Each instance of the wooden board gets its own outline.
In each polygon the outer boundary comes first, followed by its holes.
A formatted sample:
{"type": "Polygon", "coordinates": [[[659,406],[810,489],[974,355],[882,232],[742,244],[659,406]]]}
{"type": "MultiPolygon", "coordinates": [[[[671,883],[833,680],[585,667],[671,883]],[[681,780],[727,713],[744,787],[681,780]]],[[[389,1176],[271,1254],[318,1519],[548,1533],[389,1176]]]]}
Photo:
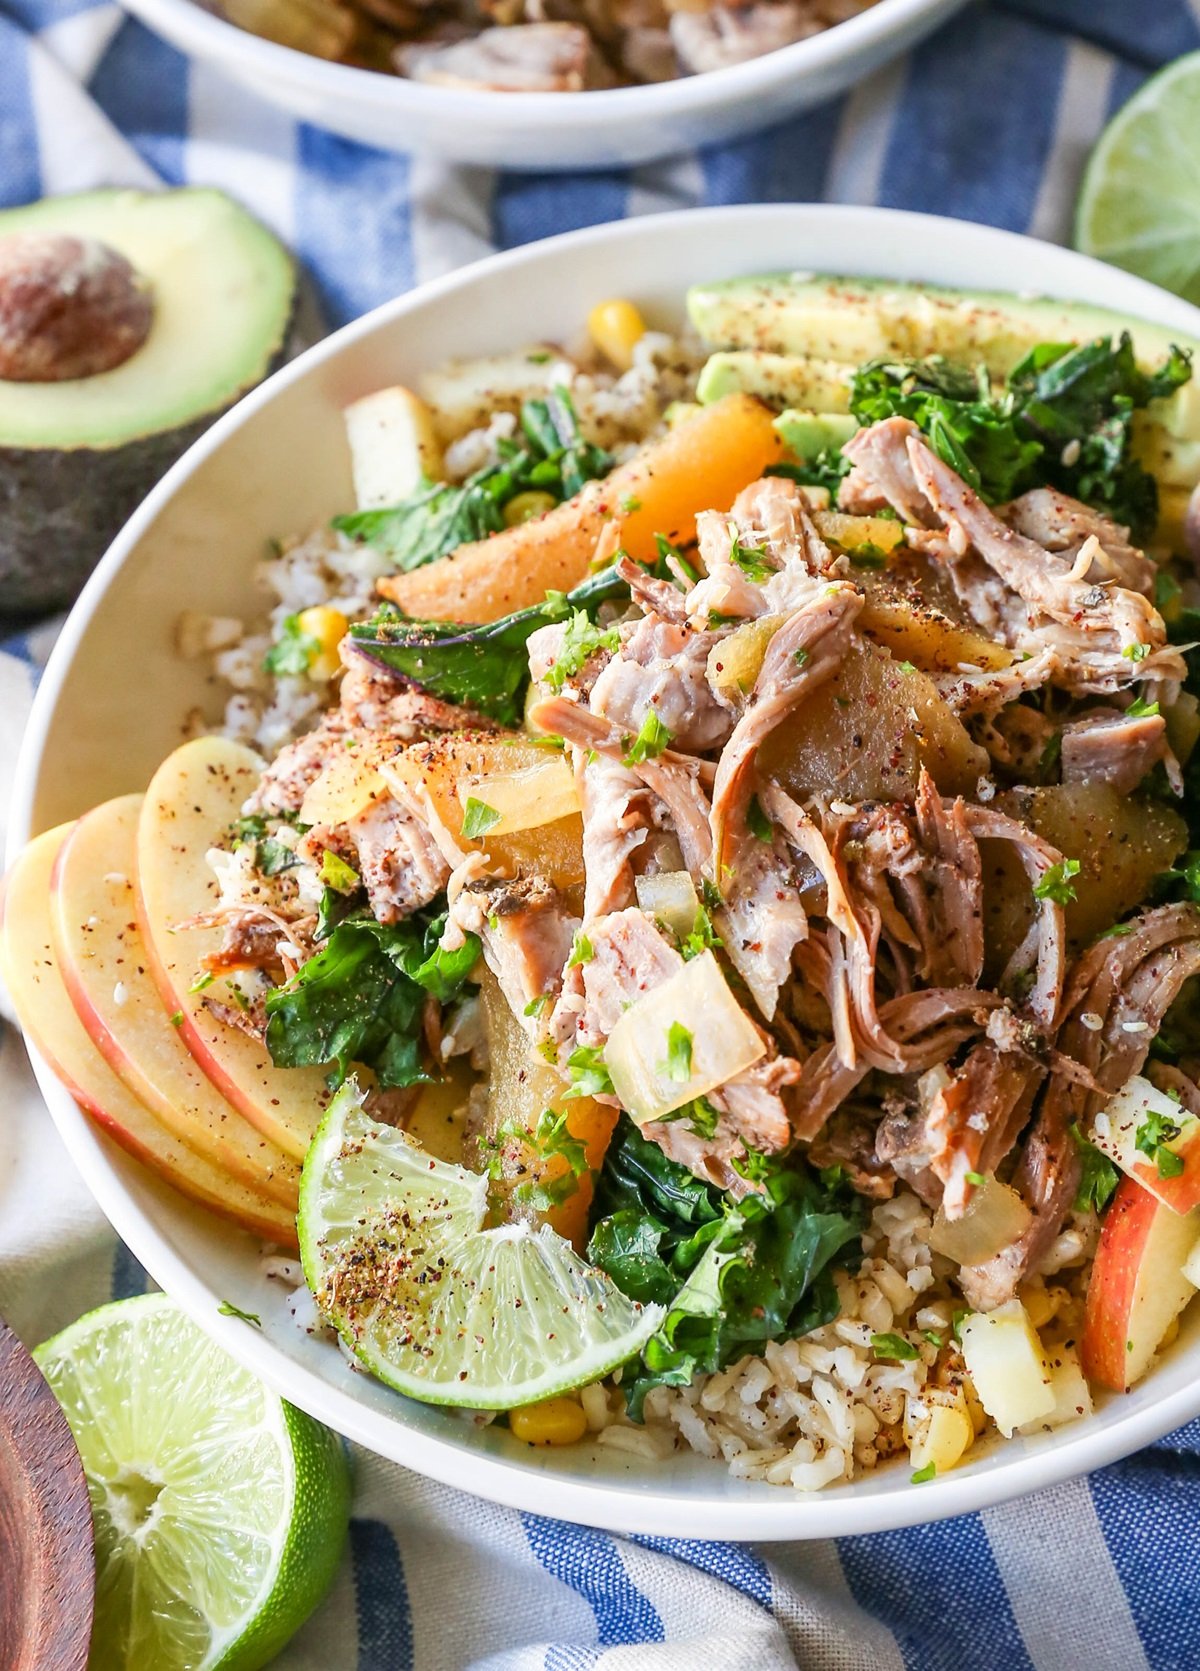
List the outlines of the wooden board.
{"type": "Polygon", "coordinates": [[[7,1671],[82,1671],[87,1662],[94,1600],[94,1556],[92,1522],[85,1474],[69,1425],[45,1380],[16,1336],[0,1320],[0,1665],[7,1671]]]}

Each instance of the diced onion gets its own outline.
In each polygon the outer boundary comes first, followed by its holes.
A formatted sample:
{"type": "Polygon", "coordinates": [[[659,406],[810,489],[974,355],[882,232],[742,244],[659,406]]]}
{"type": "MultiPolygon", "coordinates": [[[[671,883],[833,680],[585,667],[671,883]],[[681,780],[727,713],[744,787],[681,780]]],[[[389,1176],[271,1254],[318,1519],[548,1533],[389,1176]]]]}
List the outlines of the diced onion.
{"type": "Polygon", "coordinates": [[[460,780],[457,791],[464,810],[469,799],[480,802],[499,813],[499,819],[488,826],[487,835],[500,835],[539,827],[579,813],[581,808],[573,773],[563,757],[552,755],[532,766],[518,767],[509,773],[485,777],[472,777],[460,780]]]}
{"type": "Polygon", "coordinates": [[[710,649],[706,669],[709,682],[717,692],[735,690],[745,693],[753,689],[771,640],[787,618],[781,615],[766,615],[745,622],[710,649]]]}
{"type": "Polygon", "coordinates": [[[707,951],[685,963],[682,968],[626,1011],[613,1028],[605,1050],[605,1059],[617,1099],[639,1125],[658,1119],[722,1085],[761,1058],[767,1050],[758,1032],[733,995],[711,951],[707,951]],[[685,1082],[675,1081],[666,1072],[670,1030],[675,1023],[691,1032],[691,1071],[685,1082]]]}
{"type": "Polygon", "coordinates": [[[635,883],[638,904],[644,912],[659,919],[678,937],[682,938],[693,930],[700,907],[700,902],[692,878],[686,870],[637,877],[635,883]]]}
{"type": "Polygon", "coordinates": [[[929,1246],[965,1267],[981,1263],[1012,1243],[1028,1228],[1032,1215],[1019,1194],[1009,1186],[993,1178],[988,1178],[983,1184],[975,1187],[961,1217],[950,1221],[939,1208],[929,1236],[929,1246]]]}

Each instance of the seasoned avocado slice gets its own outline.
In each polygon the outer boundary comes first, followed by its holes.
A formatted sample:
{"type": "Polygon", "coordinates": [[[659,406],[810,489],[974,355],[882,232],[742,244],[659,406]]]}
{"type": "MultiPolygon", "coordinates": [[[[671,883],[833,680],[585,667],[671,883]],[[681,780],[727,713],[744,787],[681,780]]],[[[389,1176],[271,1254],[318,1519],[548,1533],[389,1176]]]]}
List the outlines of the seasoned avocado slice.
{"type": "Polygon", "coordinates": [[[858,426],[856,420],[848,414],[836,412],[822,412],[787,409],[775,421],[774,427],[789,450],[797,459],[806,460],[814,458],[824,451],[837,451],[851,438],[858,426]]]}
{"type": "MultiPolygon", "coordinates": [[[[1078,342],[1130,330],[1138,357],[1146,365],[1160,363],[1172,342],[1200,353],[1200,341],[1141,320],[1088,304],[987,292],[973,293],[888,280],[776,273],[692,287],[688,296],[689,318],[702,337],[716,349],[748,351],[856,366],[881,357],[912,358],[935,354],[969,362],[982,361],[995,378],[1004,378],[1031,347],[1042,342],[1078,342]]],[[[1167,434],[1182,440],[1200,441],[1200,379],[1194,379],[1156,409],[1154,418],[1167,434]]]]}
{"type": "Polygon", "coordinates": [[[0,210],[0,607],[13,610],[51,607],[69,599],[146,491],[207,425],[270,372],[284,352],[295,296],[295,264],[277,240],[234,201],[214,189],[188,189],[158,193],[106,190],[0,210]]]}
{"type": "Polygon", "coordinates": [[[697,385],[697,399],[703,404],[710,404],[731,393],[754,394],[772,405],[847,413],[853,367],[830,360],[756,350],[736,350],[713,353],[703,367],[697,385]]]}

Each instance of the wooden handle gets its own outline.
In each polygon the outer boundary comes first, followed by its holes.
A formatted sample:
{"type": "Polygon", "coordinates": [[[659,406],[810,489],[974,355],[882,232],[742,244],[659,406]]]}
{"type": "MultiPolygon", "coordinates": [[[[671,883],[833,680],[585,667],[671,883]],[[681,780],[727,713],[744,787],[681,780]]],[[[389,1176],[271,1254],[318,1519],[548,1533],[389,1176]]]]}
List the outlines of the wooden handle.
{"type": "Polygon", "coordinates": [[[16,1336],[0,1320],[0,1665],[7,1671],[83,1671],[87,1663],[94,1602],[94,1553],[92,1519],[84,1470],[69,1425],[47,1383],[16,1336]]]}

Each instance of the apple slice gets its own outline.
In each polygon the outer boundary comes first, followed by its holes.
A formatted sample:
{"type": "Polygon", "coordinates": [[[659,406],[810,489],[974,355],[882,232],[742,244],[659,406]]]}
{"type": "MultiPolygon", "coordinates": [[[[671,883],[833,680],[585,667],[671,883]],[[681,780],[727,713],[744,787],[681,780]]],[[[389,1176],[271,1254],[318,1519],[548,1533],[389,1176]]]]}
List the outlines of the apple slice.
{"type": "Polygon", "coordinates": [[[205,955],[217,952],[222,934],[220,926],[175,932],[177,925],[219,905],[218,886],[205,855],[235,823],[242,805],[258,783],[263,763],[251,750],[222,738],[204,737],[180,746],[158,769],[146,794],[138,824],[136,887],[139,925],[145,942],[152,975],[168,1014],[179,1015],[179,1037],[219,1092],[262,1134],[295,1159],[302,1160],[331,1094],[321,1068],[276,1069],[264,1044],[219,1020],[208,1007],[205,994],[191,991],[205,955]]]}
{"type": "Polygon", "coordinates": [[[1080,1352],[1087,1379],[1116,1391],[1125,1391],[1143,1375],[1171,1326],[1197,1289],[1182,1271],[1200,1232],[1200,1214],[1180,1216],[1130,1176],[1122,1180],[1104,1218],[1100,1239],[1089,1282],[1080,1352]]]}
{"type": "Polygon", "coordinates": [[[60,826],[33,840],[11,868],[5,881],[0,939],[0,967],[20,1022],[36,1049],[86,1114],[125,1150],[183,1194],[260,1237],[294,1250],[297,1246],[294,1216],[279,1204],[225,1174],[165,1129],[111,1070],[79,1021],[60,975],[52,943],[49,900],[51,871],[71,826],[60,826]]]}
{"type": "Polygon", "coordinates": [[[61,847],[51,881],[51,913],[55,952],[63,979],[77,1015],[108,1064],[167,1129],[222,1170],[278,1201],[294,1214],[298,1205],[299,1167],[223,1099],[184,1046],[149,974],[145,946],[136,922],[133,878],[141,794],[105,802],[78,822],[61,847]]]}
{"type": "Polygon", "coordinates": [[[1143,1187],[1178,1214],[1188,1214],[1200,1204],[1200,1121],[1144,1077],[1134,1076],[1092,1121],[1091,1141],[1124,1172],[1138,1181],[1143,1187]],[[1136,1148],[1138,1131],[1155,1115],[1179,1129],[1178,1135],[1163,1143],[1173,1175],[1164,1177],[1157,1159],[1148,1157],[1136,1148]]]}

